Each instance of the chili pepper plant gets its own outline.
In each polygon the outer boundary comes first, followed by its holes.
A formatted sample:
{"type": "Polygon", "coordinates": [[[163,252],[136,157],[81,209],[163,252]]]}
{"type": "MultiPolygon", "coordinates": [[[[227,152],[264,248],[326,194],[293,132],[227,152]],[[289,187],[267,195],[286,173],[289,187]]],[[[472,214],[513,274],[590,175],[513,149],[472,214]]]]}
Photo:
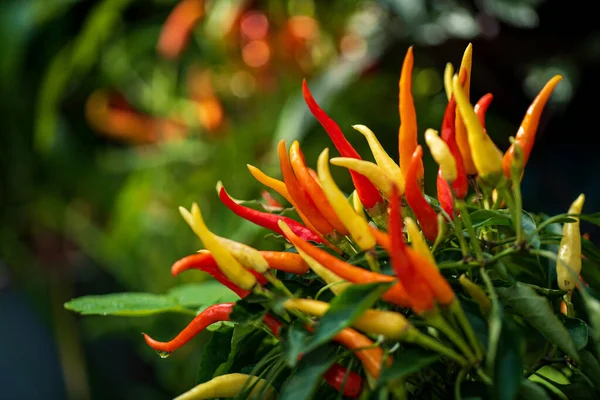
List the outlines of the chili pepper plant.
{"type": "MultiPolygon", "coordinates": [[[[469,96],[472,48],[469,44],[456,75],[450,63],[443,74],[448,104],[439,132],[431,128],[419,136],[412,92],[413,51],[409,48],[404,59],[399,84],[399,161],[394,158],[395,149],[384,149],[373,132],[362,124],[345,134],[361,134],[368,143],[374,162],[363,160],[338,126],[315,101],[306,82],[301,83],[305,103],[333,142],[333,149],[325,148],[316,160],[306,159],[298,142],[278,144],[281,180],[249,165],[249,173],[265,186],[261,202],[235,199],[219,181],[216,189],[223,206],[244,219],[268,229],[279,250],[262,251],[218,235],[205,225],[200,204],[178,210],[202,243],[202,249],[173,263],[171,271],[175,276],[191,270],[202,270],[215,278],[195,286],[193,294],[160,296],[129,294],[82,297],[65,304],[68,309],[87,314],[138,314],[183,310],[191,314],[189,325],[173,338],[149,331],[142,336],[148,346],[166,358],[207,328],[213,331],[203,348],[197,382],[177,399],[235,398],[322,399],[444,399],[448,398],[539,399],[597,398],[600,394],[600,251],[580,233],[580,219],[599,224],[599,214],[582,214],[585,196],[581,194],[566,213],[551,216],[523,211],[520,186],[542,112],[562,76],[551,77],[526,111],[523,121],[504,154],[490,139],[485,129],[485,115],[493,95],[486,94],[472,106],[469,96]],[[435,196],[424,194],[424,144],[439,166],[435,196]],[[332,178],[331,168],[348,168],[355,190],[344,194],[332,178]]],[[[198,360],[190,360],[190,369],[198,366],[198,360]]]]}

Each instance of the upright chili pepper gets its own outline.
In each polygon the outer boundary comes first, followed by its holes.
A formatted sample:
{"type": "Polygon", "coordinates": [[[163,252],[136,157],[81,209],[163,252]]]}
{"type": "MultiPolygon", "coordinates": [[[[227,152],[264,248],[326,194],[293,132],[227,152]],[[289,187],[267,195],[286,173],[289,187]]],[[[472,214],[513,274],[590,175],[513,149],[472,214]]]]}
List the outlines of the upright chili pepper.
{"type": "Polygon", "coordinates": [[[458,77],[454,76],[453,83],[454,94],[459,111],[464,121],[466,128],[473,161],[481,180],[494,187],[501,177],[502,169],[502,153],[496,146],[484,131],[459,81],[458,77]]]}
{"type": "Polygon", "coordinates": [[[454,68],[452,64],[448,62],[445,67],[444,71],[443,76],[444,87],[448,102],[449,101],[450,101],[452,97],[452,78],[454,74],[454,68]]]}
{"type": "MultiPolygon", "coordinates": [[[[293,233],[282,220],[280,226],[286,237],[296,248],[304,252],[328,269],[349,282],[358,283],[391,282],[395,280],[394,277],[373,272],[367,270],[350,264],[330,254],[326,251],[316,247],[303,240],[293,233]]],[[[383,295],[383,299],[399,306],[408,307],[410,302],[401,285],[395,284],[383,295]]]]}
{"type": "Polygon", "coordinates": [[[319,232],[324,235],[333,234],[334,228],[324,217],[319,211],[312,200],[302,188],[296,178],[289,160],[287,151],[285,141],[281,140],[278,145],[278,154],[283,178],[289,193],[296,205],[297,209],[301,210],[308,219],[319,232]]]}
{"type": "MultiPolygon", "coordinates": [[[[455,119],[456,109],[456,101],[452,95],[451,97],[445,111],[441,129],[441,136],[448,146],[455,160],[457,175],[456,179],[452,185],[452,191],[457,198],[464,199],[468,190],[468,181],[461,153],[456,141],[455,119]]],[[[464,72],[460,78],[462,85],[467,74],[464,72]]]]}
{"type": "Polygon", "coordinates": [[[485,316],[489,315],[492,306],[490,299],[482,288],[467,278],[465,274],[462,274],[459,278],[459,282],[463,288],[469,295],[479,306],[481,312],[485,316]]]}
{"type": "MultiPolygon", "coordinates": [[[[455,116],[456,141],[461,153],[464,166],[466,173],[470,175],[477,174],[476,164],[473,159],[472,154],[473,149],[472,149],[465,124],[464,117],[457,108],[455,116]]],[[[470,42],[463,55],[458,75],[462,76],[463,73],[465,77],[464,86],[464,91],[467,101],[469,101],[470,86],[472,63],[472,45],[470,42]]]]}
{"type": "Polygon", "coordinates": [[[211,252],[220,269],[230,281],[245,290],[250,290],[256,283],[256,278],[242,266],[232,254],[217,240],[212,232],[210,232],[204,222],[200,209],[196,203],[192,204],[191,213],[183,207],[179,208],[180,212],[183,217],[203,243],[207,250],[211,252]]]}
{"type": "Polygon", "coordinates": [[[487,110],[490,104],[493,99],[493,95],[491,93],[487,93],[478,100],[474,107],[474,111],[478,118],[484,130],[485,130],[486,124],[485,119],[487,110]]]}
{"type": "Polygon", "coordinates": [[[394,182],[399,188],[400,194],[404,194],[404,179],[400,168],[384,149],[375,135],[369,128],[363,125],[353,125],[352,127],[364,135],[370,147],[372,153],[377,164],[385,173],[388,177],[390,181],[394,182]]]}
{"type": "Polygon", "coordinates": [[[454,220],[454,213],[455,215],[453,195],[451,188],[448,182],[443,177],[441,167],[438,171],[436,182],[436,186],[438,199],[441,208],[447,213],[451,220],[454,220]]]}
{"type": "Polygon", "coordinates": [[[280,234],[282,233],[278,226],[278,221],[285,221],[293,231],[305,240],[313,241],[321,243],[324,241],[319,236],[297,222],[287,217],[279,215],[271,214],[252,209],[235,203],[228,195],[224,187],[219,191],[219,196],[224,205],[226,206],[237,215],[251,222],[280,234]]]}
{"type": "Polygon", "coordinates": [[[262,399],[269,400],[274,399],[276,395],[275,389],[264,379],[258,377],[240,373],[232,373],[218,376],[206,382],[200,384],[175,398],[174,400],[202,400],[218,398],[231,398],[238,397],[241,393],[247,389],[253,388],[246,398],[254,398],[260,394],[262,399]]]}
{"type": "Polygon", "coordinates": [[[427,284],[420,272],[412,262],[407,252],[408,248],[404,240],[402,228],[402,221],[400,211],[400,203],[399,196],[395,195],[390,199],[389,224],[388,222],[391,241],[391,248],[390,257],[394,270],[407,294],[409,296],[412,308],[415,313],[420,314],[434,308],[433,299],[433,294],[427,284]]]}
{"type": "Polygon", "coordinates": [[[454,215],[454,208],[451,186],[457,178],[458,173],[456,166],[456,161],[447,144],[438,136],[436,131],[432,129],[427,129],[425,133],[425,138],[431,153],[434,159],[439,165],[437,177],[437,189],[438,199],[443,210],[453,219],[454,215]]]}
{"type": "MultiPolygon", "coordinates": [[[[526,164],[533,147],[537,130],[542,112],[555,87],[564,78],[560,75],[554,75],[546,84],[530,105],[515,137],[515,142],[520,146],[523,151],[524,157],[524,165],[526,164]]],[[[502,165],[506,177],[510,178],[510,168],[514,152],[514,144],[509,147],[502,160],[502,165]]]]}
{"type": "MultiPolygon", "coordinates": [[[[581,257],[581,245],[580,218],[576,216],[569,216],[575,219],[575,222],[565,223],[563,227],[561,243],[559,244],[558,257],[556,267],[558,285],[561,290],[570,291],[576,288],[576,278],[580,273],[582,264],[581,257]]],[[[581,214],[585,198],[584,194],[580,194],[577,199],[573,202],[568,211],[568,214],[581,214]]]]}
{"type": "Polygon", "coordinates": [[[334,210],[326,199],[318,179],[313,176],[305,162],[304,154],[302,152],[298,141],[294,141],[290,148],[290,161],[295,175],[300,185],[308,194],[313,201],[320,212],[339,234],[348,236],[348,232],[337,216],[334,210]]]}
{"type": "Polygon", "coordinates": [[[425,257],[431,262],[435,264],[435,261],[429,247],[419,229],[415,221],[409,217],[405,217],[404,220],[404,225],[408,234],[413,249],[425,257]]]}
{"type": "MultiPolygon", "coordinates": [[[[411,45],[407,51],[404,59],[399,82],[399,114],[400,118],[399,137],[399,144],[400,166],[402,172],[405,180],[407,179],[407,172],[411,162],[411,158],[418,144],[417,137],[417,120],[415,107],[412,92],[412,74],[414,62],[413,50],[411,45]]],[[[417,167],[416,175],[418,180],[421,180],[424,174],[422,162],[417,167]]]]}
{"type": "Polygon", "coordinates": [[[283,209],[283,206],[266,190],[262,190],[261,192],[261,196],[265,202],[267,206],[272,207],[283,209]]]}
{"type": "Polygon", "coordinates": [[[163,25],[158,39],[157,50],[159,54],[168,59],[175,59],[184,51],[191,36],[195,25],[204,15],[204,0],[181,0],[173,9],[163,25]]]}
{"type": "Polygon", "coordinates": [[[393,183],[380,167],[376,164],[368,161],[351,158],[341,157],[335,157],[330,159],[330,163],[337,166],[348,168],[349,170],[357,172],[366,177],[380,190],[383,192],[384,196],[389,197],[391,194],[391,188],[393,183]]]}
{"type": "Polygon", "coordinates": [[[418,168],[420,167],[423,153],[421,146],[417,146],[407,172],[405,185],[405,197],[410,207],[417,218],[425,237],[431,241],[435,241],[438,231],[437,214],[425,198],[421,190],[418,180],[418,168]]]}
{"type": "Polygon", "coordinates": [[[411,262],[419,272],[418,273],[423,277],[431,291],[436,301],[443,306],[447,306],[451,305],[455,298],[454,290],[440,272],[436,264],[427,257],[411,248],[407,247],[407,254],[411,262]]]}
{"type": "Polygon", "coordinates": [[[356,213],[352,207],[347,201],[345,196],[337,186],[330,173],[328,162],[329,154],[327,147],[320,155],[318,159],[318,173],[322,188],[328,201],[334,209],[337,215],[349,232],[351,237],[361,249],[366,250],[373,248],[376,244],[374,239],[369,230],[367,221],[356,213]]]}
{"type": "MultiPolygon", "coordinates": [[[[303,80],[302,86],[302,90],[305,101],[311,112],[323,127],[342,156],[361,159],[361,157],[347,140],[337,123],[327,115],[315,101],[307,85],[306,80],[303,80]]],[[[363,204],[368,210],[375,207],[383,202],[383,200],[379,192],[367,178],[359,174],[352,171],[351,176],[355,187],[363,204]]]]}

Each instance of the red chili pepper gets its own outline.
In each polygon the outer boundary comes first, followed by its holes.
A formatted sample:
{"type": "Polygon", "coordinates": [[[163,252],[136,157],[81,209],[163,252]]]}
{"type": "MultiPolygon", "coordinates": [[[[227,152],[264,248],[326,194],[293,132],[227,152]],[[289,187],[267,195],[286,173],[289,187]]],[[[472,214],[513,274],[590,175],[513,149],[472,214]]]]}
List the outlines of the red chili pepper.
{"type": "MultiPolygon", "coordinates": [[[[326,131],[337,149],[343,157],[348,157],[361,159],[361,157],[347,140],[337,123],[326,114],[314,99],[307,85],[306,80],[303,80],[302,87],[303,94],[305,101],[311,112],[323,127],[326,131]]],[[[378,204],[383,203],[383,199],[378,189],[365,177],[353,171],[350,171],[353,182],[361,202],[367,210],[373,208],[378,204]]]]}
{"type": "Polygon", "coordinates": [[[406,175],[405,188],[405,195],[408,203],[415,215],[426,238],[431,241],[435,241],[438,231],[437,213],[435,211],[427,201],[421,191],[418,179],[418,172],[421,165],[423,152],[422,148],[419,144],[414,152],[406,175]]]}
{"type": "Polygon", "coordinates": [[[261,196],[268,206],[274,207],[283,208],[283,207],[268,191],[264,190],[261,191],[261,196]]]}
{"type": "MultiPolygon", "coordinates": [[[[466,196],[468,189],[468,181],[462,156],[456,140],[455,115],[456,117],[456,102],[453,95],[446,108],[441,129],[441,137],[446,143],[455,159],[457,172],[457,177],[452,186],[455,197],[462,199],[466,196]]],[[[461,83],[463,84],[466,77],[464,69],[461,75],[461,83]]]]}
{"type": "Polygon", "coordinates": [[[454,207],[452,193],[451,189],[447,181],[443,177],[440,168],[438,171],[436,184],[437,188],[437,192],[438,200],[442,209],[449,215],[452,220],[454,220],[454,207]]]}
{"type": "MultiPolygon", "coordinates": [[[[426,281],[413,263],[407,253],[408,246],[406,244],[404,239],[402,226],[403,226],[400,210],[400,200],[397,189],[394,185],[392,198],[389,199],[390,203],[389,223],[388,224],[391,240],[391,247],[390,258],[395,271],[402,285],[410,299],[413,311],[419,314],[433,308],[433,294],[426,281]]],[[[413,169],[413,162],[409,170],[413,169]]]]}
{"type": "MultiPolygon", "coordinates": [[[[338,276],[350,282],[358,283],[390,282],[396,280],[392,276],[376,273],[350,264],[340,259],[321,249],[314,246],[300,238],[292,232],[284,233],[287,238],[297,249],[301,250],[338,276]]],[[[384,300],[403,307],[409,307],[410,303],[409,299],[402,286],[397,282],[382,296],[384,300]]]]}
{"type": "Polygon", "coordinates": [[[487,110],[490,104],[493,99],[493,96],[490,92],[481,97],[474,107],[474,111],[478,118],[485,131],[485,118],[487,110]]]}
{"type": "Polygon", "coordinates": [[[411,248],[407,248],[407,253],[412,263],[417,270],[419,275],[423,277],[435,298],[438,303],[445,306],[449,305],[453,302],[455,295],[453,289],[440,272],[436,265],[426,257],[411,248]]]}
{"type": "Polygon", "coordinates": [[[333,364],[322,377],[328,382],[328,384],[339,392],[343,389],[343,395],[352,398],[356,398],[362,393],[362,379],[360,375],[352,371],[348,373],[346,368],[338,364],[333,364]]]}
{"type": "Polygon", "coordinates": [[[278,225],[279,220],[286,222],[292,231],[304,240],[313,241],[320,243],[324,243],[321,237],[291,218],[279,215],[271,214],[252,209],[238,204],[230,198],[230,197],[223,186],[219,192],[219,196],[224,205],[226,206],[237,215],[251,222],[280,234],[283,234],[278,225]]]}

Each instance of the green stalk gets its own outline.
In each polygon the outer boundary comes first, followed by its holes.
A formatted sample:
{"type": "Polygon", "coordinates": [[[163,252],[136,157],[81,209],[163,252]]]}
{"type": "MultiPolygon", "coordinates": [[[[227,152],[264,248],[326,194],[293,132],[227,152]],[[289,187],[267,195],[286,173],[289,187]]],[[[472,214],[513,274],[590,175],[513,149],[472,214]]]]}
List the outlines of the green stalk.
{"type": "Polygon", "coordinates": [[[482,250],[478,239],[477,239],[475,231],[472,225],[472,222],[470,218],[470,214],[468,212],[467,206],[464,200],[457,200],[456,205],[460,212],[460,215],[463,220],[465,224],[465,227],[469,235],[476,257],[479,262],[483,263],[484,259],[482,250]]]}
{"type": "Polygon", "coordinates": [[[468,363],[466,359],[462,356],[447,346],[440,342],[422,333],[415,328],[411,328],[408,332],[404,340],[407,342],[416,344],[420,346],[434,351],[449,358],[456,362],[463,367],[467,367],[468,363]]]}
{"type": "Polygon", "coordinates": [[[475,355],[478,360],[481,360],[483,357],[483,350],[481,344],[477,338],[467,317],[459,301],[456,298],[452,303],[450,307],[451,312],[456,318],[460,326],[464,332],[471,346],[475,351],[475,355]]]}
{"type": "Polygon", "coordinates": [[[456,345],[472,364],[474,364],[478,361],[473,353],[467,344],[464,340],[452,327],[442,316],[439,312],[435,312],[434,314],[424,315],[426,322],[432,327],[437,329],[445,335],[452,343],[456,345]]]}

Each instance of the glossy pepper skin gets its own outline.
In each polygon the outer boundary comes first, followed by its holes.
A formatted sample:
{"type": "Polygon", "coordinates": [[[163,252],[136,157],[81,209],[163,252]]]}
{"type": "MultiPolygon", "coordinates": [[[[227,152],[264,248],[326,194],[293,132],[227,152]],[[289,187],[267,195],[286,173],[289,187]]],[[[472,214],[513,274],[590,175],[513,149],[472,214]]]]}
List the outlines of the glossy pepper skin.
{"type": "MultiPolygon", "coordinates": [[[[407,178],[407,172],[411,163],[412,156],[418,144],[417,139],[417,119],[413,96],[412,95],[412,74],[414,63],[413,49],[411,45],[408,50],[405,56],[401,72],[399,83],[399,115],[400,119],[399,136],[399,144],[400,168],[406,181],[407,178]]],[[[416,174],[418,180],[422,179],[424,172],[422,162],[419,163],[416,174]]]]}
{"type": "MultiPolygon", "coordinates": [[[[582,265],[581,256],[581,244],[580,221],[579,217],[571,216],[577,221],[570,223],[565,223],[563,227],[562,236],[558,252],[558,259],[556,265],[557,279],[558,285],[561,290],[570,291],[576,288],[576,277],[580,274],[582,265]]],[[[585,198],[583,193],[572,203],[568,211],[569,214],[580,214],[582,210],[585,198]]]]}
{"type": "MultiPolygon", "coordinates": [[[[465,124],[464,117],[457,108],[455,116],[456,120],[456,141],[461,153],[465,170],[468,175],[473,175],[478,173],[475,163],[472,156],[472,149],[465,124]]],[[[470,85],[472,65],[472,45],[470,42],[463,55],[458,75],[460,77],[464,76],[464,82],[463,84],[465,96],[467,101],[469,101],[470,85]]],[[[454,94],[454,88],[452,90],[454,94]]]]}
{"type": "Polygon", "coordinates": [[[282,234],[278,226],[278,221],[282,220],[286,222],[294,232],[305,240],[313,241],[321,243],[323,242],[320,236],[303,226],[299,223],[287,217],[263,212],[246,207],[238,204],[233,201],[227,193],[224,187],[222,187],[219,192],[219,197],[223,204],[237,215],[251,222],[280,234],[282,234]]]}
{"type": "MultiPolygon", "coordinates": [[[[305,101],[311,112],[323,127],[342,156],[361,159],[361,157],[347,140],[340,128],[334,120],[329,117],[315,101],[311,93],[305,80],[303,80],[302,86],[302,90],[305,101]]],[[[365,177],[351,170],[351,176],[361,202],[367,210],[375,207],[383,202],[381,195],[372,183],[365,177]]]]}
{"type": "Polygon", "coordinates": [[[333,364],[323,376],[327,383],[339,392],[342,392],[345,397],[356,398],[362,393],[362,379],[360,375],[353,371],[348,372],[347,369],[338,364],[333,364]]]}
{"type": "Polygon", "coordinates": [[[421,164],[423,151],[421,146],[417,146],[408,169],[405,185],[405,196],[409,205],[417,219],[425,237],[431,241],[435,241],[438,233],[438,227],[437,214],[425,198],[421,190],[418,180],[418,170],[421,164]]]}
{"type": "Polygon", "coordinates": [[[247,388],[252,388],[247,398],[252,398],[259,395],[266,400],[275,399],[275,389],[264,379],[258,377],[240,373],[232,373],[218,376],[208,381],[198,385],[177,397],[173,400],[202,400],[218,398],[231,398],[239,396],[247,388]]]}
{"type": "MultiPolygon", "coordinates": [[[[522,149],[524,157],[524,167],[528,160],[534,144],[537,131],[542,112],[554,89],[563,77],[560,75],[554,75],[546,84],[530,105],[520,126],[515,137],[515,141],[522,149]]],[[[506,152],[502,160],[502,167],[507,178],[510,178],[510,170],[514,153],[514,144],[512,144],[506,152]]]]}
{"type": "Polygon", "coordinates": [[[485,131],[486,124],[485,117],[490,104],[493,99],[493,95],[491,93],[487,93],[478,100],[474,107],[474,111],[477,116],[478,117],[482,127],[483,127],[485,131]]]}

